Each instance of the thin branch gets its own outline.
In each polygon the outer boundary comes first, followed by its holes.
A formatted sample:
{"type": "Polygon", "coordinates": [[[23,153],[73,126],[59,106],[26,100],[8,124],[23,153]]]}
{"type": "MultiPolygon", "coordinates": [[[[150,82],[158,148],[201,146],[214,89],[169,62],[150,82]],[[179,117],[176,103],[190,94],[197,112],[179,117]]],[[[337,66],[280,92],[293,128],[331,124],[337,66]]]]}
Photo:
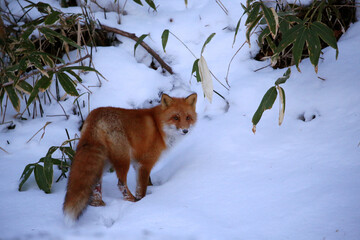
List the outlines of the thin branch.
{"type": "Polygon", "coordinates": [[[0,147],[0,150],[4,151],[5,153],[9,154],[9,152],[7,152],[4,148],[0,147]]]}
{"type": "MultiPolygon", "coordinates": [[[[75,61],[67,63],[63,65],[57,66],[53,68],[48,68],[43,70],[46,72],[50,72],[51,71],[56,72],[63,68],[68,66],[74,64],[78,63],[90,57],[90,56],[88,53],[87,55],[75,61]]],[[[24,81],[24,80],[28,79],[28,78],[40,73],[39,69],[31,73],[20,78],[18,82],[24,81]]],[[[7,87],[5,86],[13,85],[14,83],[14,81],[10,81],[10,82],[5,83],[0,86],[0,88],[7,87]]]]}
{"type": "MultiPolygon", "coordinates": [[[[140,44],[143,48],[147,50],[149,54],[153,56],[159,63],[162,67],[164,69],[171,74],[175,74],[174,73],[171,67],[165,63],[165,61],[151,48],[143,41],[140,44]]],[[[110,27],[105,25],[101,25],[102,29],[108,32],[112,32],[131,39],[135,41],[136,42],[138,42],[139,38],[133,33],[131,33],[115,28],[110,27]]]]}
{"type": "Polygon", "coordinates": [[[226,77],[225,79],[228,86],[230,86],[228,82],[228,77],[230,69],[231,64],[233,60],[238,53],[240,51],[247,41],[244,41],[244,42],[241,46],[236,52],[231,59],[228,66],[226,77]]]}
{"type": "Polygon", "coordinates": [[[47,125],[51,124],[51,122],[46,122],[46,124],[35,133],[27,142],[28,144],[42,129],[43,131],[43,133],[40,139],[40,141],[43,137],[45,133],[45,129],[47,125]]]}

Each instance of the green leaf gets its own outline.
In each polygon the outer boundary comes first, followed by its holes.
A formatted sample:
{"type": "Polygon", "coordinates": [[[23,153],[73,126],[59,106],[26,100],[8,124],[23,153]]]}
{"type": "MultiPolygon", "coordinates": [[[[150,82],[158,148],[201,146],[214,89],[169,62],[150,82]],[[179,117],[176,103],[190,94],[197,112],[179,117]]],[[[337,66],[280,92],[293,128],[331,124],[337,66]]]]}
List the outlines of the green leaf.
{"type": "Polygon", "coordinates": [[[278,78],[275,83],[275,85],[279,85],[285,83],[289,78],[291,74],[291,68],[288,68],[286,72],[284,73],[282,77],[278,78]]]}
{"type": "Polygon", "coordinates": [[[297,37],[298,32],[305,28],[305,25],[301,24],[297,24],[288,31],[287,32],[285,36],[284,34],[282,41],[280,42],[276,51],[276,54],[278,54],[284,50],[284,49],[295,41],[297,37]]]}
{"type": "Polygon", "coordinates": [[[260,14],[250,25],[247,25],[246,38],[247,41],[249,45],[250,48],[251,46],[250,39],[251,31],[255,28],[262,17],[260,14]]]}
{"type": "Polygon", "coordinates": [[[20,178],[20,182],[19,184],[18,191],[21,191],[24,184],[28,179],[33,171],[35,167],[35,165],[33,164],[28,164],[25,168],[20,178]]]}
{"type": "Polygon", "coordinates": [[[217,33],[212,33],[206,40],[203,45],[201,52],[201,56],[202,55],[206,46],[212,39],[216,34],[217,33]]]}
{"type": "Polygon", "coordinates": [[[277,34],[278,29],[279,25],[278,15],[274,9],[275,8],[270,8],[266,7],[262,2],[261,6],[264,16],[268,26],[269,26],[270,31],[274,39],[277,34]]]}
{"type": "Polygon", "coordinates": [[[14,109],[18,112],[20,111],[20,100],[17,94],[13,85],[9,85],[4,88],[12,104],[14,109]]]}
{"type": "Polygon", "coordinates": [[[24,32],[21,37],[22,37],[23,41],[24,40],[28,39],[31,34],[35,29],[35,27],[33,26],[31,26],[27,28],[24,32]]]}
{"type": "Polygon", "coordinates": [[[270,33],[269,27],[267,25],[266,28],[264,28],[261,32],[258,37],[258,42],[260,45],[260,47],[263,43],[264,41],[264,37],[265,39],[270,33]]]}
{"type": "Polygon", "coordinates": [[[296,16],[294,15],[289,15],[285,17],[285,20],[291,23],[294,23],[303,24],[303,20],[302,20],[296,16]]]}
{"type": "Polygon", "coordinates": [[[163,32],[161,37],[162,41],[162,46],[165,53],[166,51],[165,49],[166,47],[169,35],[169,30],[167,29],[166,28],[163,32]]]}
{"type": "Polygon", "coordinates": [[[47,14],[48,13],[50,12],[48,11],[53,11],[53,8],[49,4],[41,2],[36,3],[38,4],[29,5],[31,6],[35,6],[38,10],[39,12],[47,14]]]}
{"type": "Polygon", "coordinates": [[[51,25],[55,23],[55,22],[59,20],[59,16],[61,13],[62,12],[54,11],[46,17],[44,21],[45,24],[47,25],[51,25]]]}
{"type": "Polygon", "coordinates": [[[64,152],[70,159],[72,161],[75,155],[75,151],[70,147],[60,147],[60,150],[64,152]]]}
{"type": "Polygon", "coordinates": [[[157,11],[155,4],[153,1],[154,0],[145,0],[145,1],[150,7],[156,11],[157,11]]]}
{"type": "Polygon", "coordinates": [[[67,94],[71,95],[72,96],[77,96],[79,95],[74,85],[74,83],[70,77],[65,73],[61,72],[59,72],[58,71],[57,76],[61,85],[67,94]]]}
{"type": "Polygon", "coordinates": [[[46,155],[46,157],[51,157],[52,154],[58,149],[60,148],[57,146],[53,146],[51,147],[50,147],[46,155]]]}
{"type": "Polygon", "coordinates": [[[148,34],[144,34],[140,36],[138,40],[134,46],[134,55],[135,57],[135,53],[137,46],[138,48],[138,45],[142,43],[144,39],[148,36],[148,34]]]}
{"type": "Polygon", "coordinates": [[[143,6],[143,5],[141,1],[142,0],[133,0],[134,2],[142,6],[143,6]]]}
{"type": "Polygon", "coordinates": [[[320,36],[323,41],[333,48],[336,49],[336,60],[338,56],[338,48],[336,39],[334,33],[328,26],[321,22],[317,21],[311,24],[310,29],[314,31],[320,36]]]}
{"type": "Polygon", "coordinates": [[[33,87],[28,83],[25,81],[19,81],[16,86],[17,89],[28,94],[31,94],[32,90],[33,92],[33,87]]]}
{"type": "Polygon", "coordinates": [[[27,103],[27,107],[32,103],[38,94],[40,89],[42,92],[44,91],[51,85],[52,79],[52,75],[51,73],[49,77],[45,76],[42,76],[42,78],[36,82],[35,86],[34,86],[27,103]]]}
{"type": "Polygon", "coordinates": [[[317,72],[318,67],[318,63],[321,51],[321,44],[316,32],[311,30],[312,29],[307,29],[306,32],[306,41],[308,49],[310,60],[315,69],[315,72],[317,72]]]}
{"type": "Polygon", "coordinates": [[[276,50],[276,46],[272,39],[271,40],[270,36],[266,36],[266,40],[270,47],[273,52],[277,51],[276,50]]]}
{"type": "Polygon", "coordinates": [[[45,177],[44,167],[38,164],[35,164],[34,175],[35,173],[35,179],[38,186],[38,187],[46,193],[50,193],[51,191],[51,190],[48,184],[46,176],[45,177]]]}
{"type": "Polygon", "coordinates": [[[255,2],[251,7],[251,9],[249,13],[248,14],[247,21],[246,19],[245,25],[249,25],[247,24],[251,23],[256,20],[259,15],[260,7],[260,2],[255,2]]]}
{"type": "Polygon", "coordinates": [[[56,37],[72,46],[78,49],[80,49],[82,48],[78,45],[72,40],[53,30],[49,28],[45,27],[40,27],[39,30],[41,32],[46,36],[51,35],[56,37]]]}
{"type": "Polygon", "coordinates": [[[277,89],[279,92],[280,109],[279,110],[279,125],[281,125],[283,121],[285,113],[285,92],[283,88],[277,85],[277,89]]]}
{"type": "Polygon", "coordinates": [[[300,72],[299,65],[302,55],[304,47],[305,41],[307,37],[306,32],[306,28],[304,28],[300,30],[298,35],[293,46],[292,52],[294,61],[299,72],[300,72]]]}
{"type": "Polygon", "coordinates": [[[53,74],[51,73],[50,72],[49,77],[45,76],[44,76],[35,84],[34,89],[35,87],[35,86],[42,92],[43,92],[49,88],[52,82],[53,74]]]}
{"type": "Polygon", "coordinates": [[[44,174],[46,178],[47,186],[48,184],[48,186],[50,190],[53,182],[53,163],[51,157],[45,157],[44,160],[44,174]]]}
{"type": "Polygon", "coordinates": [[[38,55],[43,57],[47,56],[46,57],[52,58],[51,59],[53,58],[62,63],[65,64],[65,63],[63,59],[51,54],[44,52],[38,51],[34,51],[30,54],[36,56],[38,55]]]}
{"type": "Polygon", "coordinates": [[[105,77],[99,72],[94,68],[86,66],[72,66],[70,67],[65,67],[60,70],[62,71],[77,70],[87,71],[91,71],[96,73],[100,75],[101,77],[105,79],[105,77]]]}
{"type": "Polygon", "coordinates": [[[201,82],[201,79],[198,65],[199,59],[196,59],[193,64],[192,73],[192,75],[195,71],[195,77],[196,75],[197,82],[201,82]]]}
{"type": "Polygon", "coordinates": [[[236,40],[236,36],[237,36],[240,25],[240,24],[242,17],[244,14],[240,17],[240,18],[236,26],[235,31],[233,42],[232,46],[234,46],[236,40]]]}
{"type": "Polygon", "coordinates": [[[70,69],[67,69],[66,72],[67,72],[71,75],[76,78],[78,82],[82,82],[82,78],[81,80],[80,76],[70,69]]]}
{"type": "Polygon", "coordinates": [[[256,126],[260,120],[264,111],[272,108],[277,96],[277,91],[275,86],[273,87],[271,87],[265,94],[262,99],[260,104],[258,108],[253,116],[252,120],[253,126],[253,131],[255,134],[256,130],[256,126]]]}

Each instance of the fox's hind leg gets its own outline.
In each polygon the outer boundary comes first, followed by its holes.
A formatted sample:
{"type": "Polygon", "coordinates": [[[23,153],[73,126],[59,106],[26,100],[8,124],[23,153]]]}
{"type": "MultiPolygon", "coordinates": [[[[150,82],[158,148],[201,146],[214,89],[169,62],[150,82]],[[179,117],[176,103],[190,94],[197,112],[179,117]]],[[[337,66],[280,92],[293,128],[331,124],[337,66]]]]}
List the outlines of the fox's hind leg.
{"type": "Polygon", "coordinates": [[[94,206],[105,206],[105,202],[102,199],[102,180],[100,179],[95,185],[93,189],[92,196],[90,198],[89,205],[94,206]]]}
{"type": "Polygon", "coordinates": [[[133,202],[137,201],[137,200],[130,191],[127,185],[127,175],[130,165],[130,157],[128,156],[122,156],[121,160],[119,157],[110,159],[110,160],[112,164],[115,169],[118,179],[118,187],[122,194],[123,194],[124,200],[130,201],[133,202]]]}

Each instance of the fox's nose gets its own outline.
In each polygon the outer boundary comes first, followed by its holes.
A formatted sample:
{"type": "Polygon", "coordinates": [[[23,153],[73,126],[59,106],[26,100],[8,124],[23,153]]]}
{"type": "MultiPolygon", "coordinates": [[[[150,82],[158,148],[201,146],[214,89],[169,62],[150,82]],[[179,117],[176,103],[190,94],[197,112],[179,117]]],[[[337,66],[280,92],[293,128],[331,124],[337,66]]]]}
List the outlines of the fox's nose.
{"type": "Polygon", "coordinates": [[[183,133],[186,134],[188,133],[188,129],[183,129],[183,133]]]}

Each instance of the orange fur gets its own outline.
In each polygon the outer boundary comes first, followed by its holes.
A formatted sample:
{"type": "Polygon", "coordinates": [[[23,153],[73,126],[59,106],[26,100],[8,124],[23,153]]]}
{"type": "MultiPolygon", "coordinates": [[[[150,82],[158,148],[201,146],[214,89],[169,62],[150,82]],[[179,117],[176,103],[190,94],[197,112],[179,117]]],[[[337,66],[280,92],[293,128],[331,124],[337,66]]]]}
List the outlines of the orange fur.
{"type": "Polygon", "coordinates": [[[69,175],[68,184],[63,208],[65,216],[70,220],[76,221],[88,204],[99,206],[104,204],[101,198],[101,179],[106,160],[111,163],[117,174],[119,188],[126,200],[135,201],[139,200],[145,196],[151,169],[167,146],[172,144],[174,135],[186,134],[188,130],[196,121],[196,115],[195,108],[197,95],[193,94],[185,98],[173,98],[163,93],[160,105],[149,109],[142,109],[134,110],[110,107],[99,108],[92,111],[87,118],[81,132],[81,136],[69,175]],[[129,190],[126,181],[128,170],[132,161],[137,171],[137,184],[135,197],[129,190]]]}

